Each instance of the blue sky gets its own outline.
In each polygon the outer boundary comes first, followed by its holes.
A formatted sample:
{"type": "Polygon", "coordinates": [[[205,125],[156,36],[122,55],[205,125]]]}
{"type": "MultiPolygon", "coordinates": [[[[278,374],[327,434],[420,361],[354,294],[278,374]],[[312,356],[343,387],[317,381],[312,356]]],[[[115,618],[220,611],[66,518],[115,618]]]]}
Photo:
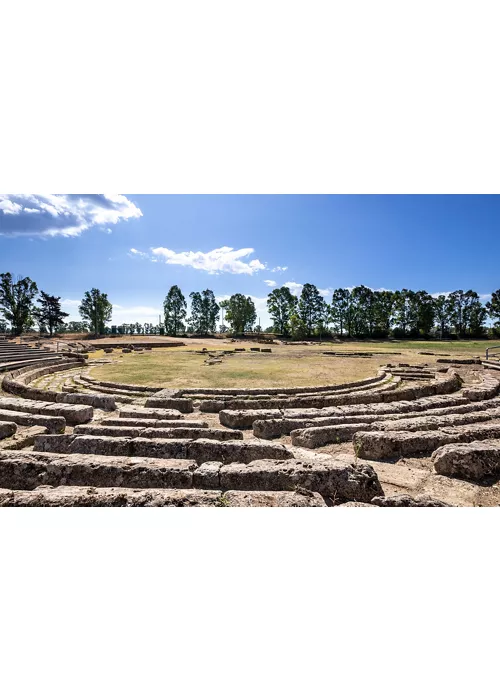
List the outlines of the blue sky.
{"type": "Polygon", "coordinates": [[[316,284],[327,300],[332,289],[364,284],[375,289],[421,288],[433,293],[472,288],[486,297],[500,286],[500,196],[426,195],[321,195],[314,196],[284,195],[0,195],[0,270],[33,278],[44,291],[61,296],[72,319],[79,320],[77,307],[84,292],[94,286],[106,292],[114,307],[113,322],[157,321],[165,295],[172,284],[179,284],[187,299],[189,292],[211,288],[219,299],[237,292],[253,296],[263,326],[269,324],[265,300],[272,287],[288,284],[295,293],[305,281],[316,284]]]}

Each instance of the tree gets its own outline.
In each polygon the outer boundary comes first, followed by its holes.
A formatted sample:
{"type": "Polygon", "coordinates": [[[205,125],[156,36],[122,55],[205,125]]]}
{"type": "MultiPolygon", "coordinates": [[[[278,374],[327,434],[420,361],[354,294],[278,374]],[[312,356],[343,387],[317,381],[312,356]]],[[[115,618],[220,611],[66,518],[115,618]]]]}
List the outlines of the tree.
{"type": "Polygon", "coordinates": [[[306,338],[308,333],[308,329],[306,324],[303,320],[299,315],[299,314],[294,312],[291,316],[290,321],[291,334],[292,340],[302,340],[306,338]]]}
{"type": "Polygon", "coordinates": [[[185,327],[183,322],[186,316],[186,312],[187,306],[185,298],[180,289],[177,285],[173,285],[170,289],[164,301],[164,321],[166,334],[170,336],[177,336],[178,333],[184,331],[185,327]]]}
{"type": "Polygon", "coordinates": [[[486,304],[486,308],[490,318],[494,321],[496,325],[500,324],[500,288],[492,293],[491,301],[486,304]]]}
{"type": "Polygon", "coordinates": [[[225,312],[225,319],[230,325],[233,332],[237,334],[243,333],[250,330],[253,326],[257,317],[255,305],[252,299],[238,293],[231,296],[229,300],[225,300],[219,305],[225,312]]]}
{"type": "Polygon", "coordinates": [[[466,335],[480,335],[482,332],[482,327],[486,319],[487,313],[487,309],[482,305],[478,294],[470,289],[466,293],[462,290],[458,290],[449,294],[450,306],[450,319],[458,336],[463,337],[466,335]]]}
{"type": "Polygon", "coordinates": [[[60,325],[69,314],[62,311],[60,301],[61,297],[52,296],[40,290],[40,296],[38,300],[39,305],[35,310],[33,314],[42,328],[42,326],[48,327],[49,334],[52,338],[54,328],[60,325]]]}
{"type": "Polygon", "coordinates": [[[344,330],[347,329],[349,312],[349,308],[351,301],[351,295],[350,290],[339,288],[333,292],[330,306],[329,319],[333,325],[336,332],[342,337],[344,330]]]}
{"type": "Polygon", "coordinates": [[[206,335],[210,332],[215,332],[220,308],[216,301],[214,294],[212,290],[206,289],[201,294],[198,292],[193,292],[190,294],[191,304],[191,315],[189,322],[193,333],[206,335]]]}
{"type": "Polygon", "coordinates": [[[447,295],[440,295],[434,299],[434,306],[435,320],[437,324],[441,338],[443,338],[448,332],[451,320],[451,315],[452,305],[447,295]]]}
{"type": "Polygon", "coordinates": [[[317,328],[324,315],[324,305],[325,303],[316,286],[308,283],[303,286],[299,302],[299,315],[307,329],[308,335],[312,335],[314,330],[317,328]]]}
{"type": "Polygon", "coordinates": [[[407,289],[403,289],[394,293],[394,313],[393,320],[395,324],[401,331],[404,336],[409,335],[418,335],[418,324],[419,320],[418,313],[418,300],[415,292],[407,289]]]}
{"type": "Polygon", "coordinates": [[[79,307],[79,313],[82,318],[89,326],[91,330],[96,336],[105,332],[105,324],[111,320],[112,312],[112,305],[109,301],[106,294],[93,287],[90,291],[86,291],[79,307]]]}
{"type": "Polygon", "coordinates": [[[391,320],[394,304],[394,291],[386,290],[375,291],[375,327],[379,337],[388,337],[391,329],[391,320]]]}
{"type": "Polygon", "coordinates": [[[269,313],[273,321],[273,327],[276,332],[282,335],[288,335],[290,331],[290,320],[291,316],[295,311],[297,307],[297,297],[293,295],[288,287],[284,286],[274,290],[268,295],[267,302],[269,313]]]}
{"type": "Polygon", "coordinates": [[[14,283],[11,273],[4,273],[0,275],[0,309],[6,321],[10,323],[13,334],[18,335],[31,326],[33,319],[33,300],[38,292],[37,284],[28,277],[24,278],[19,277],[14,283]]]}
{"type": "Polygon", "coordinates": [[[87,323],[83,322],[71,321],[66,326],[67,332],[85,333],[89,331],[89,327],[87,323]]]}
{"type": "Polygon", "coordinates": [[[415,293],[414,300],[416,311],[417,331],[424,336],[428,336],[433,328],[435,319],[435,307],[434,300],[431,295],[424,291],[419,291],[415,293]]]}

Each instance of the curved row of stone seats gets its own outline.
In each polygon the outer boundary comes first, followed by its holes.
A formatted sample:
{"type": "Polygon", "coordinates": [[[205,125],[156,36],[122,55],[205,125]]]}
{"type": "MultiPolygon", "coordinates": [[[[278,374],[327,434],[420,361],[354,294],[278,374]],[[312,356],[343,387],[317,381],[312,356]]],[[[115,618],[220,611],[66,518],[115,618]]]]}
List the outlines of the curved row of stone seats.
{"type": "Polygon", "coordinates": [[[438,474],[454,478],[478,481],[490,477],[497,477],[500,473],[500,440],[493,439],[486,441],[476,441],[464,444],[452,444],[439,447],[432,455],[433,468],[438,474]]]}
{"type": "Polygon", "coordinates": [[[331,406],[346,405],[359,402],[363,399],[369,400],[369,397],[381,395],[385,397],[397,390],[401,382],[401,378],[395,378],[390,381],[384,381],[377,385],[373,385],[368,388],[343,389],[335,392],[312,394],[301,394],[300,396],[278,395],[271,397],[264,395],[260,398],[253,396],[249,398],[234,398],[230,397],[202,400],[199,405],[200,412],[215,413],[226,410],[270,409],[301,408],[318,408],[331,406]]]}
{"type": "Polygon", "coordinates": [[[491,425],[487,424],[443,428],[439,430],[410,432],[406,431],[389,431],[357,432],[353,437],[353,444],[357,455],[361,458],[379,460],[383,459],[404,457],[416,455],[429,455],[441,446],[454,443],[465,443],[484,440],[500,439],[500,421],[491,425]]]}
{"type": "Polygon", "coordinates": [[[281,387],[247,388],[185,388],[173,390],[172,397],[177,398],[194,394],[199,395],[215,396],[224,395],[236,397],[243,395],[251,396],[264,394],[272,396],[277,394],[288,395],[295,395],[311,393],[315,394],[366,386],[379,382],[387,378],[387,374],[384,370],[380,370],[376,376],[352,382],[333,385],[326,385],[299,387],[281,387]]]}
{"type": "MultiPolygon", "coordinates": [[[[63,385],[62,389],[63,393],[79,393],[83,393],[91,395],[95,395],[94,388],[86,384],[76,377],[72,377],[74,384],[72,385],[67,383],[63,385]],[[82,387],[79,392],[78,387],[82,387]]],[[[116,391],[108,389],[100,389],[100,395],[110,396],[116,403],[133,403],[136,398],[142,398],[140,395],[134,396],[127,394],[116,393],[116,391]]]]}
{"type": "Polygon", "coordinates": [[[168,420],[176,420],[180,419],[182,415],[181,412],[175,409],[161,409],[140,407],[136,408],[121,408],[119,414],[119,418],[125,418],[141,420],[145,419],[168,420]]]}
{"type": "Polygon", "coordinates": [[[428,415],[410,418],[368,422],[359,421],[352,424],[339,424],[335,426],[320,427],[312,427],[291,431],[291,437],[292,445],[301,447],[314,448],[329,444],[349,441],[357,431],[398,431],[411,432],[435,430],[445,427],[451,427],[463,425],[471,425],[475,423],[484,423],[500,420],[500,407],[492,410],[465,414],[450,414],[438,416],[428,415]]]}
{"type": "MultiPolygon", "coordinates": [[[[406,402],[401,406],[397,404],[388,406],[384,403],[383,408],[391,412],[385,413],[364,413],[364,407],[359,407],[360,410],[349,414],[340,409],[334,414],[317,417],[310,415],[303,417],[285,417],[256,420],[252,424],[254,436],[261,439],[271,439],[290,434],[295,430],[319,427],[335,426],[356,423],[372,424],[380,421],[383,416],[383,421],[396,421],[417,418],[421,416],[447,416],[451,414],[466,414],[500,408],[500,398],[496,398],[472,403],[469,399],[453,397],[453,401],[445,400],[439,400],[440,405],[444,403],[445,407],[429,407],[429,399],[425,399],[420,403],[410,404],[406,402]],[[400,412],[394,412],[397,407],[400,412]]],[[[378,405],[372,405],[366,408],[374,409],[378,405]]]]}
{"type": "Polygon", "coordinates": [[[0,410],[6,410],[27,413],[39,416],[63,417],[69,425],[74,425],[87,422],[93,419],[93,407],[79,404],[72,405],[54,402],[42,402],[28,399],[0,397],[0,410]]]}
{"type": "Polygon", "coordinates": [[[153,408],[176,409],[183,413],[189,413],[193,412],[193,401],[189,398],[172,397],[172,391],[168,389],[164,389],[147,398],[145,405],[148,408],[153,408]]]}
{"type": "Polygon", "coordinates": [[[116,410],[116,404],[113,397],[96,394],[66,393],[30,387],[28,383],[42,376],[79,367],[83,363],[75,362],[68,363],[63,360],[56,363],[43,363],[24,369],[16,370],[5,375],[2,382],[2,389],[7,392],[24,398],[38,401],[67,403],[72,404],[87,405],[105,410],[116,410]]]}
{"type": "Polygon", "coordinates": [[[180,420],[179,417],[172,419],[162,420],[164,419],[151,419],[145,418],[141,419],[133,418],[112,417],[101,420],[100,425],[105,426],[139,427],[152,428],[186,427],[208,428],[209,424],[205,421],[193,420],[180,420]]]}
{"type": "Polygon", "coordinates": [[[9,410],[0,408],[0,421],[12,422],[19,426],[26,427],[43,426],[51,433],[63,433],[66,426],[66,419],[62,416],[46,416],[19,411],[9,410]]]}
{"type": "Polygon", "coordinates": [[[250,491],[252,492],[191,489],[131,489],[114,487],[97,489],[83,486],[62,486],[56,487],[39,487],[31,491],[0,489],[0,507],[327,507],[326,499],[319,494],[305,491],[283,492],[250,491]]]}
{"type": "Polygon", "coordinates": [[[261,422],[258,427],[263,431],[255,436],[269,438],[289,433],[287,420],[292,419],[311,419],[341,416],[371,415],[382,416],[386,414],[418,412],[434,408],[458,406],[471,403],[470,399],[463,397],[460,392],[452,395],[425,397],[421,399],[378,403],[374,403],[337,407],[328,407],[320,409],[272,409],[250,410],[227,410],[219,412],[219,419],[222,425],[230,428],[245,429],[250,429],[257,421],[261,422]],[[264,433],[263,421],[271,421],[269,432],[264,433]]]}
{"type": "Polygon", "coordinates": [[[368,464],[359,461],[355,464],[331,458],[309,463],[294,459],[280,461],[273,459],[260,459],[245,463],[222,464],[220,460],[201,463],[191,459],[166,459],[86,454],[59,454],[44,452],[13,452],[0,450],[0,488],[14,490],[32,490],[42,486],[60,487],[77,486],[93,487],[97,489],[114,487],[134,489],[200,489],[228,491],[233,490],[241,491],[292,492],[303,489],[340,501],[355,501],[370,502],[374,497],[384,495],[375,470],[368,464]]]}
{"type": "Polygon", "coordinates": [[[44,360],[50,360],[57,361],[62,356],[57,353],[38,348],[33,348],[25,344],[17,343],[10,340],[0,339],[0,371],[7,371],[10,369],[22,368],[44,360]]]}
{"type": "MultiPolygon", "coordinates": [[[[99,386],[99,392],[105,394],[109,394],[117,397],[117,400],[122,400],[129,398],[132,400],[142,398],[144,398],[145,393],[127,390],[108,387],[99,386]]],[[[86,376],[81,375],[79,376],[71,377],[74,383],[87,389],[95,393],[96,385],[91,382],[89,382],[86,376]]]]}
{"type": "Polygon", "coordinates": [[[135,392],[142,393],[155,393],[163,389],[160,387],[155,387],[121,383],[99,380],[98,380],[89,376],[86,378],[88,382],[100,388],[104,387],[135,392]]]}
{"type": "Polygon", "coordinates": [[[222,441],[233,440],[243,440],[243,433],[240,431],[226,430],[191,426],[181,426],[175,425],[168,427],[119,426],[95,424],[93,425],[86,425],[76,426],[72,435],[89,435],[111,437],[139,437],[151,439],[172,439],[181,438],[198,439],[203,438],[222,441]]]}
{"type": "Polygon", "coordinates": [[[246,395],[235,397],[228,395],[221,395],[216,398],[201,394],[191,396],[192,400],[200,401],[200,411],[213,413],[227,409],[231,410],[245,407],[249,405],[255,407],[278,407],[285,403],[289,405],[292,400],[297,399],[301,405],[307,405],[311,399],[316,403],[315,399],[319,398],[327,400],[339,396],[349,396],[359,393],[365,395],[383,391],[394,391],[402,382],[402,378],[389,376],[382,381],[371,384],[369,388],[363,387],[355,387],[351,389],[340,389],[335,391],[312,393],[303,393],[297,396],[282,394],[268,395],[270,394],[246,395]]]}
{"type": "Polygon", "coordinates": [[[199,464],[208,461],[219,461],[225,464],[240,462],[246,464],[257,459],[276,459],[286,460],[294,456],[283,444],[251,442],[240,440],[219,441],[221,440],[178,438],[170,439],[135,437],[110,437],[74,434],[42,435],[35,438],[35,450],[43,452],[93,454],[138,457],[149,457],[193,460],[199,464]]]}
{"type": "MultiPolygon", "coordinates": [[[[253,401],[242,401],[236,400],[226,404],[227,408],[219,409],[219,415],[228,411],[243,410],[278,409],[284,410],[294,408],[321,408],[361,404],[402,401],[410,401],[439,394],[448,394],[460,390],[462,383],[460,376],[453,370],[449,370],[444,377],[435,380],[415,387],[397,388],[393,390],[377,391],[363,391],[339,395],[303,398],[298,397],[282,400],[272,400],[263,402],[253,401]]],[[[200,411],[212,412],[218,401],[212,402],[201,402],[200,411]]]]}

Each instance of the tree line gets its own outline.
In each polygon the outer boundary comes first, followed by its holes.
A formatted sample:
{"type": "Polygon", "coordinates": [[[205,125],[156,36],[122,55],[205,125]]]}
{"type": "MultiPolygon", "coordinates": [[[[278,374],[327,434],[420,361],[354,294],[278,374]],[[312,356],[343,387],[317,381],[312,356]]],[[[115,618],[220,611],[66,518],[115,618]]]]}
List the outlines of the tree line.
{"type": "MultiPolygon", "coordinates": [[[[374,290],[362,285],[349,289],[341,288],[334,290],[328,304],[315,285],[308,283],[302,286],[301,295],[295,296],[286,285],[273,290],[267,297],[267,307],[273,323],[266,331],[299,340],[308,337],[333,335],[356,338],[471,338],[485,336],[487,318],[493,322],[490,335],[500,336],[500,289],[492,293],[490,302],[483,304],[477,292],[459,290],[435,297],[422,290],[374,290]]],[[[61,298],[39,289],[36,283],[28,277],[14,279],[11,273],[2,273],[0,277],[0,333],[9,330],[16,335],[31,330],[37,325],[40,333],[89,332],[99,335],[110,333],[164,334],[174,336],[186,334],[203,335],[230,331],[234,334],[263,331],[255,323],[257,319],[256,307],[251,297],[237,293],[218,303],[212,289],[189,293],[190,316],[186,298],[177,284],[170,288],[163,302],[164,320],[158,324],[134,322],[109,327],[113,307],[106,294],[95,288],[85,293],[79,306],[81,321],[65,322],[68,314],[62,311],[61,298]]]]}
{"type": "Polygon", "coordinates": [[[283,335],[299,338],[330,333],[355,338],[382,338],[457,337],[462,338],[483,336],[487,332],[485,326],[488,316],[493,322],[492,334],[500,334],[500,290],[493,292],[491,301],[484,305],[476,292],[457,290],[446,295],[432,296],[428,292],[405,289],[394,291],[384,290],[376,291],[364,286],[358,286],[350,289],[340,288],[333,291],[331,300],[328,304],[314,284],[303,285],[300,297],[295,297],[286,286],[274,290],[269,294],[267,303],[274,330],[283,335]]]}

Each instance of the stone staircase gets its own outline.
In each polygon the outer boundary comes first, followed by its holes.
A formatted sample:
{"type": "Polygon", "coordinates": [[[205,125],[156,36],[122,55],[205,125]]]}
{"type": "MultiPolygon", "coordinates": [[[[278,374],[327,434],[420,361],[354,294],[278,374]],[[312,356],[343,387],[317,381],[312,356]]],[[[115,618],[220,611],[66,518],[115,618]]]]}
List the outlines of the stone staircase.
{"type": "Polygon", "coordinates": [[[4,338],[0,338],[0,372],[8,370],[21,368],[44,360],[60,359],[62,355],[42,349],[33,347],[24,343],[20,343],[4,338]]]}

